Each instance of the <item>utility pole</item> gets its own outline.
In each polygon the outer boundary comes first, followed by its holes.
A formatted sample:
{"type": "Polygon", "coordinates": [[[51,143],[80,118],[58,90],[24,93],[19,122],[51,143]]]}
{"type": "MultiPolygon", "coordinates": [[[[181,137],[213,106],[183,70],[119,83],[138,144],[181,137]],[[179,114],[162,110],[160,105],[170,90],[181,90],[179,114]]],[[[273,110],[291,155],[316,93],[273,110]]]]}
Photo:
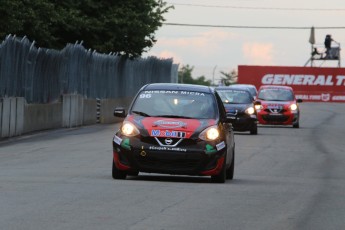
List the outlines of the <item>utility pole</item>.
{"type": "Polygon", "coordinates": [[[215,75],[214,77],[215,73],[215,71],[217,67],[217,65],[215,65],[213,69],[213,73],[212,77],[213,75],[212,81],[212,85],[215,86],[214,79],[215,75]]]}

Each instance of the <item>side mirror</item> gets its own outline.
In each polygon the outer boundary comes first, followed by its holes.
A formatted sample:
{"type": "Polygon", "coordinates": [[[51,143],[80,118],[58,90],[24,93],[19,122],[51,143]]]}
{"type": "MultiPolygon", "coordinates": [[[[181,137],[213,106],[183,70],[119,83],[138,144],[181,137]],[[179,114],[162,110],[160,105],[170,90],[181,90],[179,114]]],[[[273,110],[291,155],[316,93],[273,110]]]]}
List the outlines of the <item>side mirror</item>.
{"type": "Polygon", "coordinates": [[[122,107],[116,107],[114,111],[114,115],[115,117],[119,117],[123,118],[126,117],[126,113],[124,108],[122,107]]]}
{"type": "Polygon", "coordinates": [[[302,103],[304,101],[301,99],[297,99],[296,102],[298,103],[302,103]]]}

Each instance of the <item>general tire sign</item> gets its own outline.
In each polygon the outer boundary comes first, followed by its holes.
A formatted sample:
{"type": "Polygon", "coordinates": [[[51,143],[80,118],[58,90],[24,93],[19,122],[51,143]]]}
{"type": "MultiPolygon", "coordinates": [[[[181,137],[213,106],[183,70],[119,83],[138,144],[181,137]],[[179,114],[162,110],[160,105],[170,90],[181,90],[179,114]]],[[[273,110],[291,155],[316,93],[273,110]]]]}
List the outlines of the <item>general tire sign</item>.
{"type": "Polygon", "coordinates": [[[327,102],[345,102],[345,68],[302,67],[269,66],[245,66],[243,65],[238,67],[238,83],[245,84],[253,84],[258,88],[262,85],[283,85],[290,86],[294,89],[296,97],[304,100],[304,101],[327,102]]]}

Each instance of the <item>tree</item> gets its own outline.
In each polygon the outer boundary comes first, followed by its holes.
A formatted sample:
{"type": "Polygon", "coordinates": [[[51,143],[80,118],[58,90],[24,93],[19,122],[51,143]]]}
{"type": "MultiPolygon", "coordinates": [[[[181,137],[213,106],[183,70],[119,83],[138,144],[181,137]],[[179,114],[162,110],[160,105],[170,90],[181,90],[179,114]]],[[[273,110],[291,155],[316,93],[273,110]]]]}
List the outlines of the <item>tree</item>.
{"type": "Polygon", "coordinates": [[[187,64],[187,65],[181,67],[181,68],[178,72],[178,82],[181,83],[192,84],[205,85],[210,86],[211,84],[211,80],[205,80],[207,79],[203,76],[201,76],[196,79],[195,80],[192,76],[192,72],[194,68],[195,67],[192,67],[187,64]]]}
{"type": "Polygon", "coordinates": [[[162,24],[165,20],[163,15],[173,8],[173,6],[168,6],[164,0],[61,0],[37,0],[33,1],[23,0],[1,0],[0,13],[1,17],[0,28],[0,37],[4,37],[9,34],[14,34],[21,37],[26,36],[30,39],[35,40],[37,45],[41,47],[59,49],[65,47],[67,43],[74,43],[77,41],[83,41],[83,45],[87,48],[95,49],[99,52],[108,53],[112,52],[129,57],[139,57],[153,46],[156,41],[155,36],[155,32],[162,24]]]}
{"type": "Polygon", "coordinates": [[[220,72],[224,77],[221,78],[221,82],[225,85],[227,86],[233,84],[237,82],[238,74],[236,70],[233,70],[228,73],[224,72],[225,71],[220,71],[220,72]]]}

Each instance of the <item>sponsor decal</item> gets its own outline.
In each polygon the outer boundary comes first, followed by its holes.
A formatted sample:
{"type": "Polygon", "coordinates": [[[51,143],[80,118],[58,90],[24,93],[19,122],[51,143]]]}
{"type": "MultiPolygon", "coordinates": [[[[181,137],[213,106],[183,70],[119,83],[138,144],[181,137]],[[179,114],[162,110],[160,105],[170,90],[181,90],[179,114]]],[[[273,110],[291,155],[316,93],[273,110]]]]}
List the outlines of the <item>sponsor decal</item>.
{"type": "Polygon", "coordinates": [[[267,107],[269,109],[281,109],[284,107],[282,105],[274,104],[268,104],[267,107]]]}
{"type": "Polygon", "coordinates": [[[185,127],[188,125],[185,122],[179,121],[160,120],[153,122],[154,127],[155,126],[158,126],[164,128],[176,128],[185,127]]]}
{"type": "Polygon", "coordinates": [[[206,152],[205,150],[206,154],[211,154],[217,152],[216,148],[215,150],[214,147],[212,145],[208,144],[206,144],[206,152]]]}
{"type": "MultiPolygon", "coordinates": [[[[296,95],[296,98],[304,100],[317,101],[322,101],[326,102],[331,101],[331,98],[333,101],[335,96],[331,97],[331,94],[325,93],[327,94],[308,94],[296,95]]],[[[340,100],[342,100],[341,98],[340,100]]]]}
{"type": "Polygon", "coordinates": [[[340,96],[336,95],[337,96],[333,96],[332,99],[334,101],[345,101],[345,96],[343,95],[340,96]]]}
{"type": "Polygon", "coordinates": [[[201,92],[189,91],[181,91],[163,90],[154,90],[150,91],[146,90],[141,93],[140,98],[149,98],[145,95],[151,95],[149,96],[150,98],[152,94],[172,94],[179,95],[177,94],[184,95],[190,95],[201,96],[205,96],[205,94],[201,92]]]}
{"type": "Polygon", "coordinates": [[[121,142],[121,147],[122,147],[128,150],[131,150],[130,142],[131,141],[127,138],[125,139],[121,142]]]}
{"type": "Polygon", "coordinates": [[[120,145],[122,141],[122,139],[116,135],[115,135],[113,140],[116,144],[120,145]]]}
{"type": "Polygon", "coordinates": [[[151,146],[150,145],[149,150],[166,151],[174,151],[183,152],[187,152],[187,149],[176,147],[171,147],[155,146],[151,146]]]}
{"type": "Polygon", "coordinates": [[[261,81],[262,84],[284,85],[300,85],[321,86],[344,86],[345,84],[345,76],[343,75],[339,75],[335,76],[331,75],[313,75],[293,74],[268,74],[264,75],[261,81]]]}
{"type": "Polygon", "coordinates": [[[329,101],[331,97],[330,94],[321,94],[321,97],[322,101],[329,101]]]}
{"type": "Polygon", "coordinates": [[[225,148],[225,143],[223,140],[222,142],[216,145],[216,149],[219,151],[224,148],[225,148]]]}
{"type": "Polygon", "coordinates": [[[152,130],[151,132],[151,136],[156,137],[170,137],[181,138],[185,138],[186,136],[186,132],[175,131],[163,130],[152,130]]]}

